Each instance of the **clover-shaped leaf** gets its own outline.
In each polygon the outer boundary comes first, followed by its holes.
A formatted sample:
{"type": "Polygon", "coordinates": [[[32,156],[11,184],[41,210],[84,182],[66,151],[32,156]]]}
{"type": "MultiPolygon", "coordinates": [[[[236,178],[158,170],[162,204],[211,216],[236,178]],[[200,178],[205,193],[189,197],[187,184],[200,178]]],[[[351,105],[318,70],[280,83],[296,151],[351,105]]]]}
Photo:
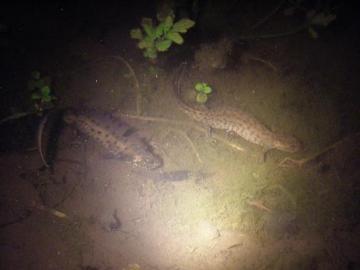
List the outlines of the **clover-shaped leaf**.
{"type": "Polygon", "coordinates": [[[37,100],[41,99],[41,95],[38,94],[38,93],[34,93],[31,95],[31,99],[33,100],[37,100]]]}
{"type": "Polygon", "coordinates": [[[200,92],[198,93],[197,93],[196,97],[196,101],[201,104],[205,104],[206,103],[208,99],[208,95],[204,93],[200,92]]]}
{"type": "Polygon", "coordinates": [[[171,46],[172,42],[171,40],[162,40],[157,42],[156,41],[155,45],[158,51],[163,52],[167,50],[171,46]]]}
{"type": "Polygon", "coordinates": [[[189,19],[182,19],[178,21],[173,25],[172,31],[182,33],[186,33],[188,29],[194,26],[195,24],[195,22],[189,19]]]}
{"type": "Polygon", "coordinates": [[[130,32],[130,34],[131,38],[141,40],[143,39],[143,34],[140,28],[135,28],[137,29],[132,29],[130,32]]]}
{"type": "Polygon", "coordinates": [[[210,94],[212,92],[212,88],[207,84],[203,82],[198,82],[200,83],[196,83],[195,86],[196,91],[206,94],[210,94]]]}
{"type": "Polygon", "coordinates": [[[175,43],[180,45],[181,44],[185,41],[184,40],[181,35],[177,32],[170,31],[166,36],[166,38],[174,42],[175,43]]]}

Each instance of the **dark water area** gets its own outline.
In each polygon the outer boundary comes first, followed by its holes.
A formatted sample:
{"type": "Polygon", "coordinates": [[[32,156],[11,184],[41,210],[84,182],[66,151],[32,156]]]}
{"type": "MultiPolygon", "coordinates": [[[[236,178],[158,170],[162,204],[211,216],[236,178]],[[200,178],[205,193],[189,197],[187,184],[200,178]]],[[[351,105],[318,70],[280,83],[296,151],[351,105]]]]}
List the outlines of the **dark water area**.
{"type": "Polygon", "coordinates": [[[168,51],[159,53],[155,61],[147,59],[129,34],[130,30],[140,26],[143,17],[155,18],[157,12],[167,1],[90,1],[8,2],[0,5],[0,269],[124,269],[128,270],[181,269],[207,270],[254,269],[359,269],[360,231],[359,188],[360,142],[360,19],[358,15],[360,4],[347,1],[201,1],[173,1],[176,18],[191,17],[197,24],[186,33],[182,33],[184,44],[171,46],[168,51]],[[201,107],[196,101],[195,83],[206,82],[214,88],[207,105],[210,109],[228,107],[247,112],[277,134],[293,135],[305,145],[304,149],[295,153],[286,153],[273,149],[267,152],[265,161],[259,161],[267,150],[222,130],[213,130],[214,136],[208,134],[208,127],[187,116],[175,104],[172,81],[178,66],[183,61],[188,62],[189,72],[183,80],[182,99],[195,108],[201,107]],[[93,140],[77,132],[63,121],[61,113],[65,107],[80,111],[83,107],[120,115],[112,121],[124,121],[138,134],[163,161],[162,167],[153,171],[141,170],[124,161],[104,158],[101,147],[93,140]],[[41,115],[35,112],[40,101],[32,99],[34,92],[29,86],[37,80],[49,87],[55,98],[41,115]],[[336,18],[325,27],[311,25],[295,31],[314,10],[325,16],[335,14],[336,18]],[[38,153],[37,133],[45,114],[49,117],[41,139],[44,153],[52,168],[46,171],[38,153]]]}

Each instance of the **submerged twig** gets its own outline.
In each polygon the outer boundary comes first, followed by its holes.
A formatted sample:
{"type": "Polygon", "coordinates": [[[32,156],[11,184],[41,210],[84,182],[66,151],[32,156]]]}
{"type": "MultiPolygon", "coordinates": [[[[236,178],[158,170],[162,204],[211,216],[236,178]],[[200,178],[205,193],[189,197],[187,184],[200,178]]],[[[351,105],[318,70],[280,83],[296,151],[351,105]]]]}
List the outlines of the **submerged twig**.
{"type": "Polygon", "coordinates": [[[20,112],[13,114],[0,120],[0,125],[4,123],[9,121],[18,119],[24,117],[28,116],[29,115],[36,114],[36,112],[20,112]]]}
{"type": "Polygon", "coordinates": [[[273,211],[270,208],[266,207],[262,201],[260,200],[247,200],[246,203],[250,206],[257,208],[257,209],[271,213],[273,211]]]}
{"type": "Polygon", "coordinates": [[[244,54],[242,57],[242,61],[248,64],[249,60],[257,61],[263,64],[271,69],[275,72],[278,72],[278,70],[271,62],[258,57],[253,56],[248,54],[244,54]]]}
{"type": "MultiPolygon", "coordinates": [[[[120,112],[116,112],[113,114],[117,117],[122,117],[139,120],[144,121],[160,122],[164,123],[177,124],[189,126],[201,132],[205,133],[209,132],[206,129],[199,126],[196,126],[186,121],[173,120],[164,118],[157,117],[141,116],[125,114],[120,112]]],[[[210,135],[214,138],[235,149],[242,152],[245,152],[245,149],[242,147],[229,141],[222,137],[216,134],[214,134],[210,135]]]]}
{"type": "Polygon", "coordinates": [[[48,114],[46,114],[41,121],[38,128],[37,133],[37,148],[40,155],[40,157],[44,166],[47,168],[50,168],[50,166],[46,160],[43,150],[42,145],[42,139],[45,126],[48,120],[48,114]]]}
{"type": "Polygon", "coordinates": [[[196,157],[199,162],[200,163],[202,164],[203,162],[198,151],[197,150],[193,142],[189,137],[186,132],[185,132],[181,130],[171,128],[171,130],[173,130],[178,133],[182,135],[188,142],[194,153],[196,157]]]}
{"type": "Polygon", "coordinates": [[[119,56],[109,56],[112,58],[119,60],[125,64],[129,71],[134,81],[134,85],[136,90],[136,113],[137,115],[141,115],[141,103],[142,99],[140,91],[140,85],[135,72],[133,68],[131,66],[128,61],[126,61],[123,57],[119,56]]]}
{"type": "Polygon", "coordinates": [[[265,23],[265,22],[269,20],[269,18],[276,14],[282,6],[286,0],[280,0],[278,4],[263,18],[260,20],[249,29],[254,29],[265,23]]]}
{"type": "Polygon", "coordinates": [[[259,40],[264,39],[269,39],[285,37],[291,35],[292,35],[307,29],[311,24],[308,22],[306,22],[294,29],[283,32],[275,33],[252,35],[243,35],[238,37],[237,39],[241,41],[259,40]]]}

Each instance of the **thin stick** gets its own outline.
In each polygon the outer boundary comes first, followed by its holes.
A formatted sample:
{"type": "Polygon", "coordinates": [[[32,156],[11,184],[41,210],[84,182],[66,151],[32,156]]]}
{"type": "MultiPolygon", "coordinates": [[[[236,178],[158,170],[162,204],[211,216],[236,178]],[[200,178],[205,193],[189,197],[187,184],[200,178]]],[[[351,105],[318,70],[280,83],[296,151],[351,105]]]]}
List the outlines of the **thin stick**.
{"type": "Polygon", "coordinates": [[[288,31],[277,33],[262,34],[248,35],[239,36],[237,39],[241,41],[259,40],[264,39],[280,38],[295,34],[302,31],[307,29],[310,25],[309,21],[297,27],[288,31]]]}
{"type": "Polygon", "coordinates": [[[17,119],[33,114],[37,113],[35,112],[19,112],[4,118],[0,120],[0,125],[8,121],[14,120],[17,119]]]}
{"type": "MultiPolygon", "coordinates": [[[[173,120],[169,119],[156,117],[142,116],[132,115],[126,114],[119,112],[115,112],[114,115],[116,117],[122,117],[139,120],[144,121],[160,122],[164,123],[177,124],[189,126],[201,132],[206,133],[207,133],[207,130],[199,126],[196,126],[186,121],[173,120]]],[[[242,147],[236,144],[230,142],[224,138],[216,134],[212,134],[212,137],[237,150],[243,152],[247,151],[242,147]]]]}
{"type": "Polygon", "coordinates": [[[200,164],[204,163],[203,162],[193,142],[189,137],[185,131],[184,133],[184,131],[171,128],[171,130],[172,130],[182,135],[188,142],[192,149],[195,154],[196,157],[200,164]]]}
{"type": "Polygon", "coordinates": [[[248,56],[244,56],[243,58],[245,62],[249,60],[257,61],[261,63],[266,65],[267,66],[275,72],[278,72],[278,70],[272,63],[268,61],[251,55],[246,55],[248,56]]]}
{"type": "Polygon", "coordinates": [[[269,20],[270,16],[271,17],[278,12],[282,5],[284,4],[285,0],[280,0],[280,1],[266,16],[251,27],[250,29],[254,29],[265,23],[265,22],[269,20]]]}
{"type": "Polygon", "coordinates": [[[137,115],[141,115],[141,107],[142,99],[140,91],[140,85],[135,72],[133,68],[131,66],[128,61],[126,61],[123,57],[119,56],[109,56],[112,58],[119,60],[124,63],[127,67],[134,81],[134,85],[136,90],[136,113],[137,115]]]}
{"type": "Polygon", "coordinates": [[[44,131],[44,129],[48,119],[48,114],[46,114],[41,121],[38,128],[37,133],[37,148],[40,155],[41,161],[42,159],[43,164],[46,168],[50,168],[50,166],[46,160],[46,158],[43,151],[42,144],[42,139],[44,131]]]}

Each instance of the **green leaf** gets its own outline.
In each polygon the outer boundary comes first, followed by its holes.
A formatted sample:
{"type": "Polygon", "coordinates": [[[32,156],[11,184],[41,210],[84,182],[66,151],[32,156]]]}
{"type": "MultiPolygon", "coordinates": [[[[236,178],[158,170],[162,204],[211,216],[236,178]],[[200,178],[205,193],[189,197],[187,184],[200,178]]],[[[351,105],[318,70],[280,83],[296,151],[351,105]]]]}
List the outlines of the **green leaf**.
{"type": "Polygon", "coordinates": [[[42,98],[41,97],[38,93],[34,93],[31,95],[31,99],[33,100],[37,100],[42,98]]]}
{"type": "Polygon", "coordinates": [[[50,94],[50,87],[47,85],[46,85],[42,87],[41,90],[41,94],[44,96],[49,96],[50,94]]]}
{"type": "Polygon", "coordinates": [[[161,41],[157,41],[155,44],[156,49],[161,52],[167,51],[170,46],[171,46],[172,42],[171,40],[163,40],[161,41]]]}
{"type": "Polygon", "coordinates": [[[140,28],[134,28],[136,29],[132,29],[130,32],[130,36],[132,39],[136,39],[141,40],[143,39],[143,34],[140,28]]]}
{"type": "Polygon", "coordinates": [[[138,47],[141,49],[151,48],[154,47],[154,41],[150,36],[146,36],[145,38],[138,43],[138,47]]]}
{"type": "Polygon", "coordinates": [[[166,38],[174,42],[179,45],[183,43],[184,41],[182,37],[179,33],[171,31],[172,32],[169,32],[166,36],[166,38]]]}
{"type": "Polygon", "coordinates": [[[192,20],[188,19],[181,19],[173,25],[172,30],[173,32],[186,33],[188,29],[194,26],[195,24],[196,23],[192,20]]]}
{"type": "Polygon", "coordinates": [[[210,94],[212,92],[212,88],[210,86],[206,85],[203,87],[203,88],[202,92],[206,94],[210,94]]]}
{"type": "Polygon", "coordinates": [[[166,35],[167,31],[168,33],[169,31],[173,25],[173,17],[171,16],[167,16],[164,21],[164,32],[166,35]]]}
{"type": "Polygon", "coordinates": [[[162,22],[156,27],[155,32],[155,38],[159,38],[163,35],[164,31],[165,24],[166,23],[162,22]]]}
{"type": "Polygon", "coordinates": [[[51,96],[43,96],[42,98],[42,102],[46,103],[51,102],[52,99],[51,96]]]}
{"type": "Polygon", "coordinates": [[[171,28],[173,24],[173,17],[171,16],[167,16],[164,21],[163,21],[156,27],[155,32],[155,37],[158,38],[159,38],[168,32],[171,28]]]}
{"type": "Polygon", "coordinates": [[[201,92],[201,91],[203,87],[203,83],[196,83],[195,85],[195,89],[200,92],[201,92]]]}
{"type": "Polygon", "coordinates": [[[40,72],[38,71],[33,71],[31,74],[32,78],[36,80],[39,80],[40,78],[40,72]]]}
{"type": "Polygon", "coordinates": [[[208,97],[205,93],[201,93],[201,92],[197,94],[196,97],[196,101],[201,104],[203,104],[207,102],[208,98],[208,97]]]}
{"type": "Polygon", "coordinates": [[[157,58],[157,52],[155,47],[151,47],[153,48],[147,48],[144,52],[144,56],[147,58],[153,59],[157,58]]]}
{"type": "Polygon", "coordinates": [[[212,88],[208,85],[207,84],[202,82],[203,83],[196,83],[195,87],[196,91],[206,94],[210,94],[212,92],[212,88]]]}
{"type": "Polygon", "coordinates": [[[153,26],[153,23],[151,18],[143,18],[141,24],[146,34],[153,39],[155,38],[155,30],[153,26]]]}
{"type": "Polygon", "coordinates": [[[139,49],[145,49],[147,46],[146,42],[143,40],[139,42],[138,43],[137,45],[139,49]]]}

